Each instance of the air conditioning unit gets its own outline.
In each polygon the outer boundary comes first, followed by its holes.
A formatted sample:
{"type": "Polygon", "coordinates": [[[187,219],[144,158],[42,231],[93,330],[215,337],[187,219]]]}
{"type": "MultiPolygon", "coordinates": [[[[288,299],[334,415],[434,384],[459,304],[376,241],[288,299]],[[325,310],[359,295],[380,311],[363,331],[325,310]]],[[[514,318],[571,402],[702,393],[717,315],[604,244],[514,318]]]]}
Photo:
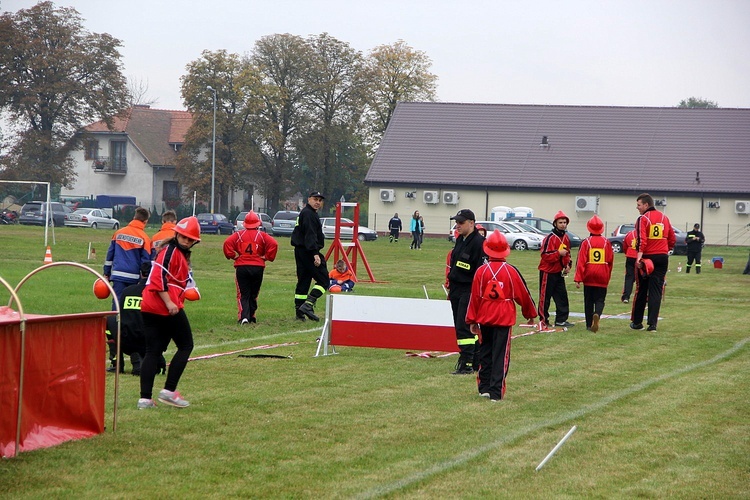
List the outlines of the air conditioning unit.
{"type": "Polygon", "coordinates": [[[738,200],[736,201],[735,202],[735,210],[736,214],[750,214],[750,201],[744,201],[738,200]]]}
{"type": "Polygon", "coordinates": [[[438,204],[440,200],[439,197],[439,193],[436,191],[424,191],[423,195],[423,199],[424,203],[429,204],[438,204]]]}
{"type": "Polygon", "coordinates": [[[655,206],[660,206],[662,207],[667,206],[667,199],[665,198],[661,199],[655,199],[655,206]]]}
{"type": "Polygon", "coordinates": [[[720,207],[720,201],[716,200],[718,201],[708,201],[706,206],[709,208],[719,209],[720,207]]]}
{"type": "Polygon", "coordinates": [[[449,205],[454,205],[458,204],[459,200],[459,193],[457,192],[443,192],[443,197],[442,195],[443,203],[449,205]]]}
{"type": "Polygon", "coordinates": [[[395,190],[391,189],[381,189],[380,192],[380,200],[383,202],[394,202],[395,200],[395,190]]]}
{"type": "Polygon", "coordinates": [[[577,196],[575,200],[576,207],[576,211],[596,212],[597,208],[597,196],[577,196]]]}

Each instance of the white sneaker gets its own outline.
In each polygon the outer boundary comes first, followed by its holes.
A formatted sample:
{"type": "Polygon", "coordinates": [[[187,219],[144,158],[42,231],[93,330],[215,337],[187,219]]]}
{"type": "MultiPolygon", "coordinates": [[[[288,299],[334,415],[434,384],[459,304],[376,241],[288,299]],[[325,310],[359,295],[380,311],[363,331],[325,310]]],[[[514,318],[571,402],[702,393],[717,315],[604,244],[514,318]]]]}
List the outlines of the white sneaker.
{"type": "Polygon", "coordinates": [[[137,404],[137,408],[140,410],[145,409],[156,408],[156,404],[153,399],[140,398],[137,404]]]}
{"type": "Polygon", "coordinates": [[[190,403],[182,398],[179,392],[177,391],[172,392],[165,389],[162,389],[159,394],[158,399],[161,402],[175,407],[182,408],[186,407],[190,405],[190,403]]]}
{"type": "Polygon", "coordinates": [[[249,322],[247,318],[243,318],[241,321],[241,325],[245,325],[249,324],[249,322]]]}

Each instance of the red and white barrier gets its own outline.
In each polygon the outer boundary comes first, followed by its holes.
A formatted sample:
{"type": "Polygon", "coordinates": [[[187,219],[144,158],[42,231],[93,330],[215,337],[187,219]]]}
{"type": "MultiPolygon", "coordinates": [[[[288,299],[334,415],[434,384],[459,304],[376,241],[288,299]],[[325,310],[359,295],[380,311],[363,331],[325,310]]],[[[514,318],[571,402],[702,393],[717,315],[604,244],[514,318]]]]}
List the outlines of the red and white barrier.
{"type": "Polygon", "coordinates": [[[337,294],[327,296],[325,323],[316,354],[328,355],[328,346],[351,346],[430,351],[458,352],[451,306],[448,300],[434,300],[337,294]]]}

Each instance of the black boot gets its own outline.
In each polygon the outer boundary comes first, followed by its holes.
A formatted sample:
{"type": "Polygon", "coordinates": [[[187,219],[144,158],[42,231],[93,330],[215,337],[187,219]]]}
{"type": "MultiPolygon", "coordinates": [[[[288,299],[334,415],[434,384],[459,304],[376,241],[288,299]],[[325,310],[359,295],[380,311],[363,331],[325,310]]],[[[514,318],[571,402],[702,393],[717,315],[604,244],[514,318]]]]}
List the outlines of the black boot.
{"type": "Polygon", "coordinates": [[[466,362],[464,358],[459,358],[454,371],[450,374],[457,375],[461,375],[470,374],[474,373],[473,367],[471,362],[466,362]]]}
{"type": "Polygon", "coordinates": [[[130,356],[132,367],[132,375],[136,376],[140,376],[142,358],[138,352],[133,352],[130,356]]]}
{"type": "Polygon", "coordinates": [[[691,267],[689,266],[687,266],[686,269],[686,274],[689,274],[690,272],[691,267]]]}
{"type": "Polygon", "coordinates": [[[314,321],[319,321],[319,317],[314,313],[313,303],[307,301],[301,305],[298,310],[298,313],[302,313],[305,316],[314,321]]]}
{"type": "Polygon", "coordinates": [[[701,266],[699,265],[697,265],[696,268],[696,274],[700,274],[701,270],[701,266]]]}

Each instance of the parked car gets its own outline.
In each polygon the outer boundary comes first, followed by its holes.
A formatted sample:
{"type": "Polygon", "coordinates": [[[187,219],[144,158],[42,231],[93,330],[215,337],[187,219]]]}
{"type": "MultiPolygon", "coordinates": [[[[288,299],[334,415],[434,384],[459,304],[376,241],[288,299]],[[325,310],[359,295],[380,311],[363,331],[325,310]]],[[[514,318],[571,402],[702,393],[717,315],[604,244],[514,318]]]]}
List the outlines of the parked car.
{"type": "MultiPolygon", "coordinates": [[[[505,219],[504,221],[508,221],[521,222],[529,225],[539,230],[546,235],[551,232],[554,227],[552,221],[537,217],[514,216],[505,219]]],[[[580,247],[582,240],[580,237],[570,231],[567,231],[572,248],[580,247]]]]}
{"type": "Polygon", "coordinates": [[[234,230],[234,224],[232,224],[224,214],[218,214],[203,213],[196,216],[199,222],[201,234],[231,234],[234,230]]]}
{"type": "MultiPolygon", "coordinates": [[[[544,238],[543,234],[525,231],[518,227],[512,224],[506,224],[505,221],[476,221],[476,224],[480,225],[486,230],[488,235],[496,229],[503,233],[510,247],[515,250],[525,250],[530,249],[537,250],[541,247],[541,243],[544,238]]],[[[455,241],[456,230],[456,226],[454,225],[449,236],[449,241],[455,241]]]]}
{"type": "Polygon", "coordinates": [[[104,227],[116,230],[119,228],[119,221],[113,218],[103,211],[95,208],[80,208],[70,213],[64,223],[65,226],[78,227],[89,227],[95,229],[99,227],[104,227]]]}
{"type": "Polygon", "coordinates": [[[299,213],[298,211],[278,211],[274,216],[272,223],[272,231],[273,235],[284,235],[288,236],[291,235],[294,229],[299,213]]]}
{"type": "MultiPolygon", "coordinates": [[[[321,218],[324,237],[331,239],[335,237],[335,228],[336,218],[334,217],[321,218]]],[[[358,241],[374,241],[378,237],[377,232],[365,226],[358,226],[358,241]]],[[[353,235],[353,228],[351,227],[341,226],[340,231],[341,237],[345,239],[352,239],[353,235]]],[[[348,223],[353,223],[352,220],[342,217],[340,221],[348,223]]]]}
{"type": "MultiPolygon", "coordinates": [[[[612,245],[613,253],[618,253],[623,252],[623,245],[624,239],[628,232],[634,230],[635,226],[634,224],[624,224],[616,226],[608,239],[612,245]]],[[[676,240],[675,247],[670,254],[685,255],[687,254],[687,245],[685,241],[687,233],[673,226],[672,225],[676,240]]]]}
{"type": "MultiPolygon", "coordinates": [[[[269,215],[259,212],[255,212],[259,217],[261,221],[261,225],[259,229],[267,233],[271,233],[272,227],[272,220],[269,215]]],[[[234,230],[237,231],[244,229],[244,219],[249,211],[243,211],[238,214],[236,218],[235,223],[234,230]]]]}
{"type": "MultiPolygon", "coordinates": [[[[32,201],[23,205],[20,216],[18,220],[20,224],[31,225],[39,225],[44,226],[48,218],[46,213],[47,205],[46,201],[32,201]]],[[[51,202],[52,219],[48,224],[56,226],[63,226],[67,217],[73,212],[70,208],[59,202],[51,202]]]]}

